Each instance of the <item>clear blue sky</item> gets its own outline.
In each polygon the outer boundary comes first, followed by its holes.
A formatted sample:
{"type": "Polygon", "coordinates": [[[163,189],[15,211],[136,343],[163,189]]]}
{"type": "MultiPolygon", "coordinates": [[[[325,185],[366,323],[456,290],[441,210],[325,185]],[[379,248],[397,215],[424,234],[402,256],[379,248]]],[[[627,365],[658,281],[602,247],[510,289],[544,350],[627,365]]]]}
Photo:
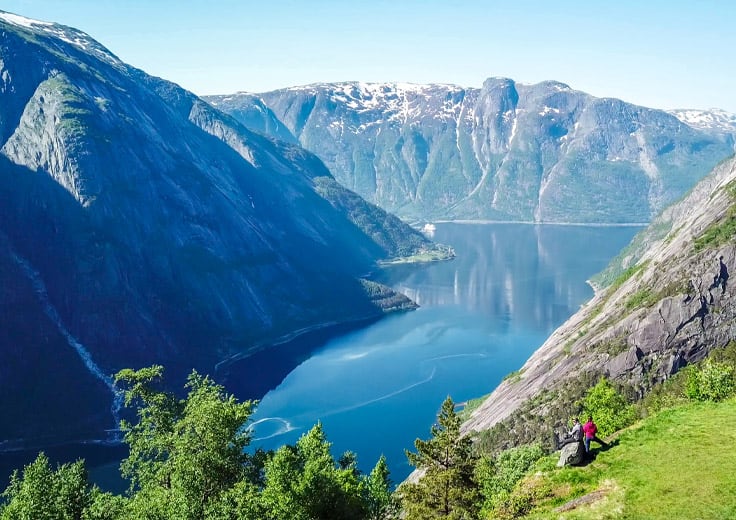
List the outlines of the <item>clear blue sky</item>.
{"type": "Polygon", "coordinates": [[[504,76],[529,84],[552,78],[597,96],[609,96],[656,108],[722,108],[736,113],[736,0],[375,0],[369,1],[293,0],[0,0],[0,9],[43,20],[63,23],[87,32],[128,63],[175,82],[198,94],[222,94],[243,90],[255,92],[315,82],[355,80],[370,81],[443,82],[478,88],[488,76],[504,76]]]}

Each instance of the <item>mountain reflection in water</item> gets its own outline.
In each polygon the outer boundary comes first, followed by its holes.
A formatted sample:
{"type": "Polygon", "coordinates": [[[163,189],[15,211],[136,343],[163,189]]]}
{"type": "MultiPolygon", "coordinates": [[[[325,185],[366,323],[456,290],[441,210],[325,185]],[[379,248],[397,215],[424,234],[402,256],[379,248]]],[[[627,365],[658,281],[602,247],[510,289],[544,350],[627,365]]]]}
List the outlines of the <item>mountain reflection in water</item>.
{"type": "MultiPolygon", "coordinates": [[[[585,280],[602,269],[630,240],[639,228],[506,224],[467,224],[437,223],[433,240],[454,246],[458,257],[452,261],[421,265],[398,265],[375,272],[372,278],[395,288],[422,305],[417,311],[387,317],[364,328],[315,345],[302,345],[303,350],[314,352],[264,396],[254,417],[254,445],[270,449],[294,441],[320,420],[337,455],[346,450],[356,451],[361,469],[368,472],[381,454],[386,454],[395,482],[404,479],[410,470],[403,453],[417,437],[426,438],[441,401],[449,394],[458,402],[486,394],[492,390],[506,374],[519,368],[547,336],[593,295],[585,280]]],[[[239,380],[237,372],[229,374],[232,382],[239,380]]]]}

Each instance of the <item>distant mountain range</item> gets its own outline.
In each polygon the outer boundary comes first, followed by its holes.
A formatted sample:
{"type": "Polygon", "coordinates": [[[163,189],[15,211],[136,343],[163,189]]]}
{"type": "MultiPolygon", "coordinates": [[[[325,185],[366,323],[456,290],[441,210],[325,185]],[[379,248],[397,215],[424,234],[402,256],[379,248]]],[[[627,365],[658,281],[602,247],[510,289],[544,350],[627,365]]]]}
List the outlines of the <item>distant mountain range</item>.
{"type": "Polygon", "coordinates": [[[0,447],[105,436],[102,430],[115,427],[119,405],[110,376],[119,368],[164,364],[173,382],[179,380],[194,367],[209,374],[218,362],[255,351],[280,338],[327,325],[377,317],[389,309],[412,308],[412,302],[386,288],[359,279],[381,260],[436,250],[434,245],[416,231],[338,184],[318,158],[297,146],[260,136],[180,87],[126,65],[88,35],[71,28],[0,12],[0,332],[0,410],[0,447]]]}
{"type": "Polygon", "coordinates": [[[607,98],[597,98],[555,81],[526,85],[503,78],[489,78],[479,90],[449,85],[378,84],[351,82],[293,87],[260,94],[242,93],[204,98],[255,131],[303,146],[320,157],[341,184],[405,219],[425,220],[452,219],[598,223],[644,223],[685,193],[717,163],[734,152],[735,117],[721,111],[664,111],[650,109],[607,98]]]}
{"type": "Polygon", "coordinates": [[[708,110],[680,109],[671,110],[667,111],[691,127],[717,132],[720,132],[733,134],[736,133],[736,115],[720,109],[715,108],[708,110]]]}

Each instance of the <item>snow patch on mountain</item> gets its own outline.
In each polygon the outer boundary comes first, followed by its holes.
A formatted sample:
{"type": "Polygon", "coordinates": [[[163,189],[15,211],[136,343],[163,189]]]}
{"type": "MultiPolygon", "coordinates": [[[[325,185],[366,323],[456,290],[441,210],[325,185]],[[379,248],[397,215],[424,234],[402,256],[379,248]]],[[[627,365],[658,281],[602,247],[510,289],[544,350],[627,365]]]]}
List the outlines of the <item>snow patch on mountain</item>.
{"type": "Polygon", "coordinates": [[[676,109],[667,111],[689,126],[700,129],[716,130],[720,130],[731,133],[736,131],[736,114],[730,113],[724,110],[716,108],[707,110],[689,109],[676,109]]]}
{"type": "Polygon", "coordinates": [[[318,84],[290,87],[283,90],[293,92],[306,92],[312,94],[325,93],[334,104],[344,107],[357,114],[371,114],[378,113],[385,114],[384,120],[406,124],[424,117],[429,117],[445,120],[457,120],[461,112],[465,89],[455,85],[442,84],[384,83],[345,82],[330,84],[318,84]]]}
{"type": "Polygon", "coordinates": [[[35,26],[53,26],[54,24],[49,22],[45,22],[32,19],[6,12],[0,10],[0,18],[12,24],[19,26],[28,28],[32,28],[35,26]]]}
{"type": "Polygon", "coordinates": [[[36,20],[0,10],[0,22],[5,22],[10,24],[33,32],[39,34],[57,38],[95,56],[100,59],[110,64],[119,68],[123,67],[122,63],[116,56],[85,33],[76,29],[66,26],[60,24],[36,20]]]}

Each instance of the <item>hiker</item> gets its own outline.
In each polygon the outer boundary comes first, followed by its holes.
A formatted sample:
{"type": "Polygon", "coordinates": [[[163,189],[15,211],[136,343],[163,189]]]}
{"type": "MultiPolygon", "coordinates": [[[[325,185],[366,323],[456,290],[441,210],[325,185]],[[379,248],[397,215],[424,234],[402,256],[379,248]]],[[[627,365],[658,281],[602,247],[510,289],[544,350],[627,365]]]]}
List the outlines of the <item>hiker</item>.
{"type": "Polygon", "coordinates": [[[586,453],[590,453],[590,442],[595,441],[603,446],[607,446],[607,443],[599,439],[596,434],[597,432],[597,426],[593,421],[592,416],[588,416],[588,420],[582,427],[585,437],[584,441],[586,453]]]}
{"type": "Polygon", "coordinates": [[[573,425],[570,431],[561,439],[558,441],[556,438],[556,449],[560,449],[564,446],[576,442],[581,442],[583,438],[582,426],[579,421],[578,417],[573,417],[573,425]]]}
{"type": "Polygon", "coordinates": [[[719,256],[719,271],[714,277],[713,284],[708,288],[711,290],[721,286],[722,294],[726,293],[725,292],[726,286],[729,276],[727,267],[723,261],[724,256],[719,256]]]}
{"type": "Polygon", "coordinates": [[[723,261],[724,256],[720,256],[719,261],[719,279],[721,286],[722,290],[722,294],[725,293],[726,286],[729,276],[727,267],[723,261]]]}

